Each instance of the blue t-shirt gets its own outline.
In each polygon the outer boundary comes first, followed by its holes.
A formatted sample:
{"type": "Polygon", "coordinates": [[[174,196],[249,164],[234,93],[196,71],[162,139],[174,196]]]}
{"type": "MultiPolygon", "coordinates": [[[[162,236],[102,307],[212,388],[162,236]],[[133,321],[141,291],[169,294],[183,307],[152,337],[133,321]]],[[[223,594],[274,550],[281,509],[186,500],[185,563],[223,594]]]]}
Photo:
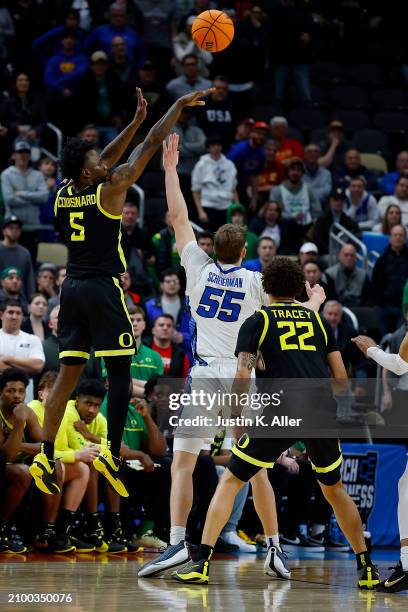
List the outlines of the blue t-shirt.
{"type": "Polygon", "coordinates": [[[255,258],[257,259],[251,259],[243,262],[242,265],[245,268],[251,271],[260,272],[262,272],[262,266],[259,258],[255,258]]]}
{"type": "Polygon", "coordinates": [[[234,162],[238,172],[238,177],[240,182],[247,182],[248,177],[260,173],[263,167],[265,160],[264,147],[252,148],[249,140],[246,140],[234,145],[227,154],[227,158],[234,162]]]}

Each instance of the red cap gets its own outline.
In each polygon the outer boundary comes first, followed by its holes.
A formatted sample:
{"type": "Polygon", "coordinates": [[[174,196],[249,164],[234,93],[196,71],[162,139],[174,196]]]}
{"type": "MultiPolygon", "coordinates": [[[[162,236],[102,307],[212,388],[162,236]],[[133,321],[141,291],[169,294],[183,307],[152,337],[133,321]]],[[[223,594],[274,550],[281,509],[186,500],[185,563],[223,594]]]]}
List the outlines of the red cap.
{"type": "Polygon", "coordinates": [[[270,127],[266,122],[260,121],[258,121],[253,124],[252,129],[263,129],[267,131],[270,131],[270,127]]]}

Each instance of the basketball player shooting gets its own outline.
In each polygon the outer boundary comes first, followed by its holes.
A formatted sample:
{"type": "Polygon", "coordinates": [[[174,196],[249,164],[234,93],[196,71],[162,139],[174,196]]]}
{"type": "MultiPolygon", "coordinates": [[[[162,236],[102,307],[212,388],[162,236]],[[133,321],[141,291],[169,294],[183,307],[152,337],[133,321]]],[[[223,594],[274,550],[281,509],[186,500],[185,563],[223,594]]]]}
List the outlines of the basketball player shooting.
{"type": "Polygon", "coordinates": [[[67,276],[62,286],[58,324],[59,353],[61,368],[56,382],[46,402],[44,437],[39,454],[35,456],[30,471],[38,488],[46,494],[57,494],[61,491],[57,481],[54,458],[54,441],[68,401],[89,358],[92,346],[97,357],[104,357],[109,379],[107,411],[108,423],[108,445],[93,462],[95,469],[104,475],[119,495],[127,497],[128,493],[122,477],[122,463],[119,456],[121,441],[128,408],[131,355],[136,352],[132,326],[120,282],[120,275],[126,271],[127,266],[121,246],[121,219],[127,191],[139,177],[152,157],[176,123],[185,106],[201,106],[206,103],[199,99],[210,94],[212,89],[194,92],[178,99],[167,112],[151,129],[143,142],[136,146],[125,163],[113,169],[130,144],[138,128],[146,117],[147,103],[137,87],[137,108],[133,121],[99,154],[92,143],[84,142],[78,138],[69,139],[63,149],[60,162],[65,180],[55,199],[54,212],[68,250],[67,276]]]}

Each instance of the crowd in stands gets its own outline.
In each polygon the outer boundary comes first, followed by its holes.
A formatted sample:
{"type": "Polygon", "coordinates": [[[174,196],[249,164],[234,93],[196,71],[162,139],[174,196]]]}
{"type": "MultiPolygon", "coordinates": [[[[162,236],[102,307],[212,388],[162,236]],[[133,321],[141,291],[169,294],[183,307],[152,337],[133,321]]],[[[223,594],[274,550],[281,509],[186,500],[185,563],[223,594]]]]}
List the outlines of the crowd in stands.
{"type": "MultiPolygon", "coordinates": [[[[69,403],[56,443],[64,494],[53,499],[32,489],[26,462],[39,450],[45,402],[59,368],[57,335],[60,288],[67,269],[38,257],[38,243],[59,243],[58,228],[54,226],[53,205],[60,178],[50,123],[66,137],[78,135],[101,151],[129,121],[135,109],[135,86],[140,86],[148,102],[148,114],[136,137],[138,143],[178,96],[213,86],[204,108],[183,110],[175,129],[180,138],[179,178],[200,247],[213,258],[214,232],[225,222],[246,227],[247,253],[242,266],[261,273],[277,254],[298,258],[308,282],[324,286],[328,298],[321,313],[329,322],[361,399],[367,392],[363,381],[376,373],[350,341],[359,329],[379,341],[390,332],[396,348],[405,330],[408,301],[408,132],[407,53],[402,6],[396,12],[379,2],[224,0],[82,0],[19,0],[0,2],[0,192],[2,239],[0,243],[0,448],[9,460],[0,507],[0,551],[22,551],[24,542],[50,552],[133,552],[140,548],[160,550],[168,540],[171,449],[169,414],[170,379],[185,379],[193,362],[191,318],[184,293],[185,278],[166,210],[160,154],[154,158],[140,181],[145,200],[135,190],[128,191],[122,219],[122,245],[129,268],[121,282],[140,352],[132,358],[132,391],[121,452],[129,466],[130,500],[122,501],[99,481],[91,463],[107,435],[106,404],[107,375],[103,361],[91,355],[74,396],[69,403]],[[196,47],[190,35],[194,16],[210,8],[223,8],[235,20],[234,42],[221,54],[211,54],[196,47]],[[360,244],[373,234],[381,241],[371,266],[365,264],[360,244]],[[342,245],[333,246],[333,236],[344,228],[348,234],[342,245]]],[[[301,442],[281,458],[271,477],[276,488],[284,543],[318,549],[327,543],[330,511],[320,495],[301,442]],[[299,532],[299,524],[311,524],[310,533],[299,532]]],[[[231,443],[220,434],[211,446],[204,447],[194,474],[194,508],[187,527],[191,540],[198,543],[209,502],[230,453],[231,443]]],[[[236,535],[238,522],[254,536],[261,530],[253,515],[248,484],[241,493],[216,549],[253,551],[255,545],[236,535]]],[[[393,390],[405,394],[384,376],[383,420],[393,407],[393,390]]]]}

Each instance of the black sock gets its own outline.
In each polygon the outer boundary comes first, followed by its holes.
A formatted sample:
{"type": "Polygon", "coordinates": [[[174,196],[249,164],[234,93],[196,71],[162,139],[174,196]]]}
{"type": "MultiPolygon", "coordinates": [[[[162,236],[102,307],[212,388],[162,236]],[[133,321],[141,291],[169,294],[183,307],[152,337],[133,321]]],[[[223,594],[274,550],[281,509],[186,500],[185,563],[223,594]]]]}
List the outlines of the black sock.
{"type": "Polygon", "coordinates": [[[49,461],[54,461],[54,442],[47,441],[43,441],[41,444],[41,452],[43,452],[46,456],[49,461]]]}
{"type": "Polygon", "coordinates": [[[110,448],[112,455],[119,458],[122,437],[128,411],[129,395],[130,384],[131,380],[130,375],[130,357],[124,356],[118,357],[109,357],[105,358],[105,362],[107,370],[109,385],[107,400],[108,441],[110,442],[110,448]]]}
{"type": "Polygon", "coordinates": [[[361,569],[366,566],[371,566],[372,562],[369,553],[366,551],[359,553],[356,554],[357,569],[361,569]]]}
{"type": "Polygon", "coordinates": [[[59,529],[62,533],[66,533],[68,527],[74,525],[76,514],[76,512],[63,508],[61,508],[59,512],[58,519],[58,525],[59,529]]]}
{"type": "Polygon", "coordinates": [[[200,544],[197,560],[208,560],[211,558],[213,551],[213,547],[204,544],[200,544]]]}

